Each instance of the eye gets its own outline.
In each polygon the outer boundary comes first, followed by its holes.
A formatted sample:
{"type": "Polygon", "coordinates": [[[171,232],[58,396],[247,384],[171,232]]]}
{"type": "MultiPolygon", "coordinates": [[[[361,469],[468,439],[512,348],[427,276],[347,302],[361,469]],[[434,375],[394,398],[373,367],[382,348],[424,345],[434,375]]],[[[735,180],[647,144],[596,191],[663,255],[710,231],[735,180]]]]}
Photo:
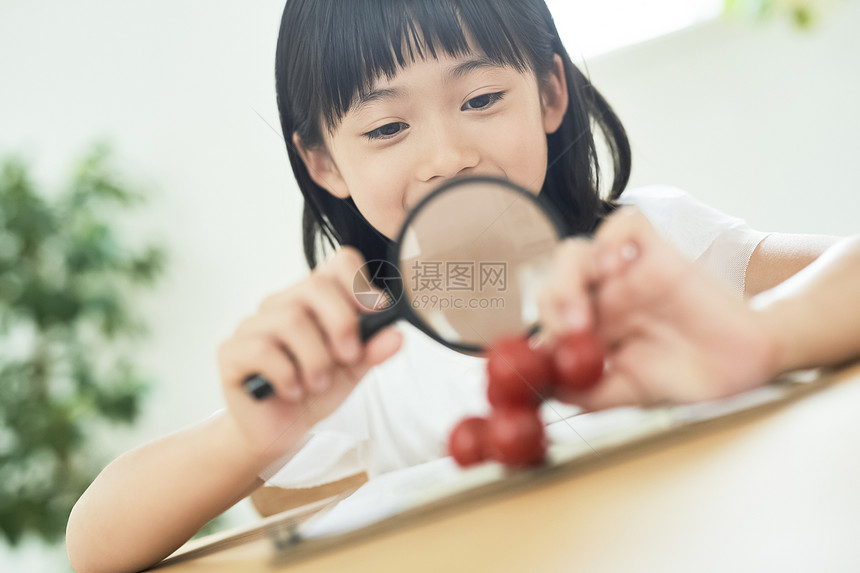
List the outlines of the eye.
{"type": "Polygon", "coordinates": [[[471,110],[479,110],[488,108],[499,101],[504,97],[504,92],[498,92],[494,93],[482,94],[471,99],[466,102],[461,109],[464,111],[471,110]]]}
{"type": "Polygon", "coordinates": [[[376,139],[387,139],[395,136],[402,131],[408,128],[408,124],[401,122],[393,122],[382,126],[364,134],[368,138],[373,140],[376,139]]]}

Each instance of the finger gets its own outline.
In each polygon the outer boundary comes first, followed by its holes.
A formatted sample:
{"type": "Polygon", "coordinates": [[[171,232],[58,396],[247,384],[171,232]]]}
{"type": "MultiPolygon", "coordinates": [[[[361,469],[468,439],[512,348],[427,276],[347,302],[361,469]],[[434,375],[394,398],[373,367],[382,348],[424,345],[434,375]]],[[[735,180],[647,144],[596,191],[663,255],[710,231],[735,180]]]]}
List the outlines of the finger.
{"type": "Polygon", "coordinates": [[[359,364],[359,368],[367,369],[380,364],[390,358],[400,350],[403,340],[402,334],[395,326],[389,326],[381,331],[366,344],[365,351],[359,364]]]}
{"type": "Polygon", "coordinates": [[[538,304],[542,327],[550,339],[566,332],[584,330],[592,326],[594,319],[589,289],[596,276],[594,256],[594,246],[591,241],[581,238],[571,238],[565,240],[557,247],[553,257],[553,267],[546,286],[539,297],[538,304]]]}
{"type": "Polygon", "coordinates": [[[697,352],[696,345],[683,335],[674,335],[666,332],[659,344],[663,351],[657,351],[655,345],[638,342],[624,345],[618,354],[616,374],[619,378],[631,378],[635,376],[634,386],[641,389],[641,403],[646,405],[669,401],[673,403],[687,403],[710,399],[726,395],[729,391],[725,383],[716,372],[714,365],[709,365],[697,352]]]}
{"type": "Polygon", "coordinates": [[[278,397],[287,401],[296,402],[300,401],[304,395],[292,358],[282,349],[277,341],[263,334],[232,340],[222,346],[218,354],[219,362],[225,383],[233,388],[239,387],[245,379],[256,373],[269,381],[278,397]]]}
{"type": "Polygon", "coordinates": [[[371,310],[365,301],[358,300],[357,293],[375,293],[377,298],[383,299],[383,292],[368,281],[363,256],[353,247],[342,247],[334,257],[314,271],[312,275],[294,287],[267,297],[260,305],[259,313],[264,314],[293,305],[302,305],[310,311],[323,330],[333,353],[342,364],[349,364],[355,361],[361,352],[361,341],[358,335],[358,311],[371,310]]]}
{"type": "Polygon", "coordinates": [[[360,252],[351,247],[347,246],[340,249],[336,255],[319,270],[319,276],[341,291],[342,299],[353,308],[349,324],[343,324],[343,314],[339,317],[326,308],[321,300],[314,296],[307,296],[308,306],[314,310],[327,333],[331,334],[332,347],[340,348],[336,352],[344,364],[353,364],[364,350],[358,327],[359,315],[355,310],[366,312],[377,310],[385,306],[391,299],[392,293],[385,293],[370,281],[367,273],[369,268],[360,252]],[[359,293],[364,297],[359,299],[359,293]]]}
{"type": "Polygon", "coordinates": [[[660,235],[641,211],[634,207],[627,207],[619,208],[609,216],[599,228],[595,234],[595,243],[620,243],[626,240],[641,240],[647,242],[660,235]]]}
{"type": "Polygon", "coordinates": [[[357,293],[376,292],[381,295],[381,291],[373,284],[368,275],[368,264],[357,249],[346,246],[340,249],[333,258],[320,268],[320,273],[333,279],[341,289],[345,297],[359,310],[370,310],[366,302],[358,299],[357,293]]]}
{"type": "Polygon", "coordinates": [[[279,343],[292,358],[298,373],[298,377],[307,391],[320,392],[328,388],[335,361],[321,331],[320,327],[305,307],[292,306],[286,309],[271,312],[259,318],[257,327],[277,339],[279,343]]]}
{"type": "Polygon", "coordinates": [[[636,208],[626,207],[618,210],[608,217],[595,234],[595,241],[597,252],[597,269],[602,278],[623,272],[633,262],[639,257],[641,250],[652,242],[661,239],[646,217],[636,208]]]}
{"type": "Polygon", "coordinates": [[[618,276],[628,270],[635,261],[639,258],[642,248],[636,240],[631,238],[616,244],[614,243],[609,244],[605,243],[596,245],[596,262],[600,279],[605,280],[614,276],[618,276]]]}
{"type": "Polygon", "coordinates": [[[383,329],[366,344],[361,359],[351,366],[343,367],[342,371],[346,373],[347,378],[356,382],[363,378],[367,371],[371,368],[389,359],[400,350],[403,340],[402,333],[394,326],[390,326],[383,329]]]}
{"type": "Polygon", "coordinates": [[[363,292],[370,288],[375,288],[369,283],[366,273],[365,262],[360,252],[350,246],[344,246],[330,259],[315,269],[311,276],[295,287],[276,293],[265,298],[260,305],[259,310],[264,312],[273,308],[283,307],[296,301],[301,291],[301,286],[313,281],[316,276],[324,276],[333,280],[342,293],[345,300],[354,308],[360,310],[365,308],[355,296],[356,289],[361,288],[363,292]]]}
{"type": "Polygon", "coordinates": [[[675,294],[686,279],[697,272],[692,263],[686,259],[682,253],[660,236],[640,213],[632,211],[614,229],[607,227],[609,232],[600,239],[598,257],[602,275],[595,298],[604,334],[610,342],[615,342],[617,335],[611,334],[610,330],[622,331],[630,329],[630,325],[636,320],[659,316],[664,305],[676,303],[675,294]]]}
{"type": "MultiPolygon", "coordinates": [[[[657,328],[653,315],[648,313],[660,311],[656,309],[648,309],[644,310],[629,301],[632,297],[636,297],[635,287],[630,287],[625,284],[607,294],[615,284],[601,289],[598,298],[598,305],[600,317],[598,332],[600,337],[608,347],[614,348],[638,337],[647,336],[649,329],[657,328]],[[619,296],[619,291],[628,293],[627,297],[619,296]],[[613,303],[610,298],[618,299],[613,303]]],[[[617,357],[617,349],[615,353],[617,357]]]]}
{"type": "Polygon", "coordinates": [[[556,391],[554,397],[561,402],[577,405],[588,411],[597,411],[611,408],[646,404],[649,400],[640,390],[633,379],[619,372],[609,370],[604,375],[600,382],[591,389],[584,391],[570,391],[564,392],[556,391]]]}
{"type": "Polygon", "coordinates": [[[350,365],[357,360],[361,353],[361,342],[358,335],[358,312],[345,296],[342,288],[328,277],[318,275],[303,283],[296,294],[298,303],[308,309],[322,329],[326,342],[341,364],[350,365]]]}
{"type": "Polygon", "coordinates": [[[400,350],[403,340],[402,333],[395,327],[391,326],[382,330],[365,345],[365,351],[357,362],[352,365],[338,368],[333,376],[334,382],[330,394],[333,394],[336,401],[347,394],[367,373],[371,368],[389,359],[400,350]]]}
{"type": "Polygon", "coordinates": [[[366,351],[360,360],[353,365],[337,368],[334,373],[331,387],[317,399],[307,401],[306,409],[311,419],[320,420],[330,415],[349,395],[372,367],[377,365],[392,357],[402,346],[402,334],[394,327],[388,327],[377,334],[365,347],[366,351]]]}

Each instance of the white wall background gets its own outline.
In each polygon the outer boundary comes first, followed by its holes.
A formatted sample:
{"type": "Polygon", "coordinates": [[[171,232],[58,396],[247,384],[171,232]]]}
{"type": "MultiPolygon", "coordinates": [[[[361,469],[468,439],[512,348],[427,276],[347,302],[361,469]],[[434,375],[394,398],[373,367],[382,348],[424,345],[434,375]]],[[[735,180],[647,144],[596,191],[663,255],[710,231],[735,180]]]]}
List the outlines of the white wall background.
{"type": "MultiPolygon", "coordinates": [[[[153,339],[140,349],[139,360],[157,379],[141,424],[134,430],[103,437],[105,458],[200,419],[221,406],[214,355],[216,347],[265,294],[289,285],[306,273],[300,247],[300,203],[278,131],[273,80],[274,49],[283,0],[243,3],[236,0],[155,0],[144,3],[81,0],[71,3],[42,0],[0,0],[0,155],[15,151],[30,160],[40,181],[49,187],[62,181],[71,162],[94,139],[107,137],[116,145],[118,169],[158,192],[145,218],[127,226],[131,234],[161,237],[173,253],[170,271],[160,288],[139,305],[152,327],[153,339]]],[[[860,86],[855,59],[860,52],[860,0],[847,0],[813,33],[796,32],[780,22],[758,27],[710,23],[587,60],[589,73],[626,123],[634,147],[634,184],[667,183],[683,187],[698,197],[765,230],[846,234],[858,232],[857,157],[860,153],[860,86]]],[[[15,554],[0,547],[0,570],[9,571],[57,570],[55,557],[30,544],[15,554]]],[[[246,506],[230,513],[235,524],[253,518],[246,506]]]]}
{"type": "Polygon", "coordinates": [[[662,182],[681,186],[706,202],[729,213],[746,218],[753,227],[767,231],[849,234],[858,233],[860,133],[860,77],[856,60],[860,50],[860,2],[853,0],[839,4],[813,33],[799,32],[780,21],[764,26],[710,23],[590,60],[589,67],[593,81],[606,95],[628,128],[634,152],[633,185],[662,182]]]}

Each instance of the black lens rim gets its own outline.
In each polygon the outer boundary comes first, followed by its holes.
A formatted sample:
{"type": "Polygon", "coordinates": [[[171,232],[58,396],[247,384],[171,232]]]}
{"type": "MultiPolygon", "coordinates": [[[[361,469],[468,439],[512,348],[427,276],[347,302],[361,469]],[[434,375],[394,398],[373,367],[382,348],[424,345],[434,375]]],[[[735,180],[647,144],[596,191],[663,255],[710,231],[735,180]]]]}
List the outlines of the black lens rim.
{"type": "MultiPolygon", "coordinates": [[[[453,179],[441,185],[419,201],[409,212],[400,229],[392,252],[393,258],[390,262],[397,268],[403,281],[403,273],[400,264],[400,256],[403,239],[412,222],[428,204],[440,196],[465,185],[482,183],[498,185],[507,188],[533,204],[546,216],[556,233],[557,238],[560,242],[565,236],[564,226],[561,218],[554,207],[542,195],[537,195],[505,178],[481,175],[453,179]]],[[[436,341],[448,347],[461,352],[473,354],[481,354],[486,351],[486,347],[471,344],[452,342],[444,339],[415,312],[410,301],[405,301],[406,289],[402,286],[402,292],[396,303],[401,305],[400,316],[404,319],[436,341]]],[[[529,337],[535,333],[539,327],[536,323],[528,332],[529,337]]]]}

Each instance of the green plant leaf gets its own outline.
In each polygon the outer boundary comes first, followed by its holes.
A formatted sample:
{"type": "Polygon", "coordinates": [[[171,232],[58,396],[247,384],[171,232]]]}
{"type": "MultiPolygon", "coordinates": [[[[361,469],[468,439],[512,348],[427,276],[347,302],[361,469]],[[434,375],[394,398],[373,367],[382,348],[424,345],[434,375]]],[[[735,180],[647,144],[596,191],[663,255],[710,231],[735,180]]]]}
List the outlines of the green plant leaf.
{"type": "Polygon", "coordinates": [[[91,436],[111,424],[131,424],[139,417],[148,382],[127,355],[128,342],[145,331],[142,321],[132,312],[135,293],[154,285],[166,266],[165,248],[148,243],[132,249],[120,240],[119,225],[125,212],[142,203],[146,195],[128,185],[111,166],[110,147],[100,143],[83,156],[64,192],[55,196],[40,192],[25,163],[14,157],[0,160],[0,535],[12,546],[31,535],[50,543],[61,541],[70,509],[103,464],[102,455],[91,450],[91,436]]]}

